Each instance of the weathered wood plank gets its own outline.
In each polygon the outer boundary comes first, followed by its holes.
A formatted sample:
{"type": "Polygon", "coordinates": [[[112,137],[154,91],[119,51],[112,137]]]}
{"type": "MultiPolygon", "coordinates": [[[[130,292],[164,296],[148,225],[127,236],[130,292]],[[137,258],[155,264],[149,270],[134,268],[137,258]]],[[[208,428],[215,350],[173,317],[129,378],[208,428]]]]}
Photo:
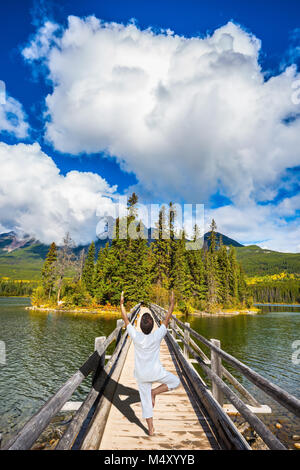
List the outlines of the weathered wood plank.
{"type": "MultiPolygon", "coordinates": [[[[247,404],[246,406],[247,406],[252,413],[257,414],[271,414],[272,412],[271,408],[267,405],[253,406],[247,404]]],[[[226,413],[230,415],[240,415],[240,412],[231,404],[225,404],[224,403],[223,408],[226,413]]]]}
{"type": "MultiPolygon", "coordinates": [[[[211,369],[215,374],[221,378],[222,378],[222,365],[220,356],[218,355],[212,350],[211,353],[211,369]]],[[[212,380],[212,393],[214,397],[218,402],[221,406],[223,406],[224,400],[223,394],[222,392],[215,381],[216,380],[212,380]]],[[[220,347],[220,341],[216,339],[211,339],[211,342],[217,346],[220,347]]]]}

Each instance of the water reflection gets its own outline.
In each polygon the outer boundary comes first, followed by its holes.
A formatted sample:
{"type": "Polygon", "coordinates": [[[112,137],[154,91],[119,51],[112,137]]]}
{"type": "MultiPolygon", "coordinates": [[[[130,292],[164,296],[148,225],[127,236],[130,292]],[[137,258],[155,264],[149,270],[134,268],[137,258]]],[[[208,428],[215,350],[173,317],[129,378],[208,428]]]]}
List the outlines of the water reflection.
{"type": "MultiPolygon", "coordinates": [[[[84,362],[94,349],[94,340],[96,336],[106,336],[116,327],[116,319],[101,318],[92,314],[85,316],[66,314],[60,314],[56,312],[46,312],[27,311],[24,307],[30,304],[29,299],[0,298],[0,339],[6,342],[7,362],[6,366],[0,366],[0,431],[6,439],[9,433],[16,432],[26,421],[78,368],[84,362]]],[[[83,400],[89,390],[91,377],[88,377],[80,386],[73,396],[74,400],[83,400]]]]}

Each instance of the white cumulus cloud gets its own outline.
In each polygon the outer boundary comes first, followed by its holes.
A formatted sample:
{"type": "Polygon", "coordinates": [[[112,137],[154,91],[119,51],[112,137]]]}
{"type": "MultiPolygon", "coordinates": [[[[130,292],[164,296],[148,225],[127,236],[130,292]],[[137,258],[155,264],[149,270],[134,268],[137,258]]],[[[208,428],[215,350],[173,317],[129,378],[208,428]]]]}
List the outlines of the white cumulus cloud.
{"type": "Polygon", "coordinates": [[[291,65],[275,76],[267,78],[259,63],[261,44],[259,39],[231,21],[208,36],[186,38],[169,31],[155,32],[149,28],[142,31],[132,22],[127,25],[102,22],[93,16],[83,19],[70,15],[67,28],[48,22],[42,27],[24,50],[24,59],[34,62],[37,58],[48,71],[48,79],[52,82],[53,90],[45,99],[47,121],[44,134],[57,150],[74,154],[103,152],[116,157],[122,168],[135,173],[139,183],[135,189],[150,201],[155,198],[206,204],[216,192],[231,199],[232,204],[206,212],[210,216],[214,216],[223,232],[245,242],[258,241],[262,246],[289,251],[300,251],[298,226],[295,220],[286,221],[287,217],[295,218],[299,207],[299,197],[287,198],[278,205],[272,203],[283,183],[282,179],[288,169],[300,164],[300,134],[299,103],[293,99],[300,76],[295,65],[291,65]]]}
{"type": "Polygon", "coordinates": [[[263,248],[267,248],[272,250],[286,252],[300,252],[300,232],[299,217],[297,221],[297,211],[300,206],[300,196],[293,196],[295,197],[286,198],[278,205],[273,204],[259,205],[254,203],[250,203],[243,207],[239,207],[232,205],[228,205],[205,211],[206,219],[206,229],[208,230],[212,217],[217,221],[218,231],[246,245],[255,244],[263,248]],[[291,221],[287,222],[285,217],[292,217],[291,221]]]}
{"type": "Polygon", "coordinates": [[[22,106],[19,101],[10,96],[7,96],[6,94],[4,82],[0,81],[0,98],[1,96],[0,105],[0,132],[6,132],[14,135],[18,138],[25,138],[28,134],[29,126],[26,120],[26,116],[22,106]]]}
{"type": "Polygon", "coordinates": [[[43,27],[24,51],[24,56],[31,60],[43,57],[53,84],[53,92],[46,97],[46,105],[49,121],[46,125],[46,136],[58,150],[74,154],[103,151],[117,157],[123,167],[135,173],[144,191],[156,195],[181,197],[190,202],[205,202],[218,190],[237,203],[244,202],[250,199],[267,200],[276,193],[276,186],[285,168],[300,164],[300,119],[288,123],[283,120],[299,110],[292,100],[292,84],[300,76],[293,65],[281,73],[266,80],[259,63],[260,40],[232,22],[216,30],[211,36],[187,38],[168,32],[155,33],[151,29],[141,30],[134,24],[104,23],[92,16],[84,19],[71,16],[65,31],[55,25],[43,27]]]}
{"type": "Polygon", "coordinates": [[[97,174],[86,172],[71,171],[64,176],[51,158],[45,154],[37,143],[30,145],[24,144],[10,145],[0,142],[0,225],[1,231],[16,230],[20,235],[28,234],[45,243],[55,242],[61,244],[63,238],[68,231],[76,244],[86,244],[96,237],[96,227],[102,212],[113,210],[113,202],[111,197],[116,190],[115,186],[111,187],[104,179],[97,174]]]}

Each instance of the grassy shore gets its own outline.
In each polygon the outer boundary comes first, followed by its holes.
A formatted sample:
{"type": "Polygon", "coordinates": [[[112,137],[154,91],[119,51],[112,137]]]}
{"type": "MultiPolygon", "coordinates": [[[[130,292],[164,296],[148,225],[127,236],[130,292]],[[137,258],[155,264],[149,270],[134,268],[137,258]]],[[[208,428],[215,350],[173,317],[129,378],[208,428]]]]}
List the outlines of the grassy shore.
{"type": "Polygon", "coordinates": [[[49,312],[54,312],[64,314],[69,314],[88,315],[105,317],[114,318],[121,318],[121,313],[119,307],[109,306],[110,307],[105,306],[89,307],[74,307],[70,308],[54,306],[48,306],[44,305],[38,306],[33,305],[25,308],[28,310],[34,311],[49,312]]]}
{"type": "Polygon", "coordinates": [[[228,316],[229,317],[239,315],[254,315],[260,312],[260,309],[255,307],[251,307],[251,309],[244,309],[240,310],[236,309],[224,309],[219,311],[213,312],[195,311],[189,314],[190,315],[199,317],[204,316],[215,317],[220,316],[224,317],[228,316]]]}

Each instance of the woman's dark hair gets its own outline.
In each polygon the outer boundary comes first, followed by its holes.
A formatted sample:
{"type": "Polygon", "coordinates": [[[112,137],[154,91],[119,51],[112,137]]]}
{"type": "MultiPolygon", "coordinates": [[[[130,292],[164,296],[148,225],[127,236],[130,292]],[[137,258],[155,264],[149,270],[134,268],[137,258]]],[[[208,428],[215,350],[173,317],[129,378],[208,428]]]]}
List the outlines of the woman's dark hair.
{"type": "Polygon", "coordinates": [[[141,318],[140,325],[142,332],[147,335],[148,334],[152,331],[154,323],[152,316],[148,313],[147,312],[143,314],[141,318]]]}

